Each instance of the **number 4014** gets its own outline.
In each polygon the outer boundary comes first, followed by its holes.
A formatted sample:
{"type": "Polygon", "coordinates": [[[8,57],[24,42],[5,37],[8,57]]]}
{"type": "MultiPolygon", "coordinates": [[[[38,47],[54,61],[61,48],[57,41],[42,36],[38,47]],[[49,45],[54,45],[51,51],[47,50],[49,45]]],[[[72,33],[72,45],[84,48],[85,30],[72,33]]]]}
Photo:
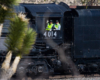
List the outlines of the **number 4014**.
{"type": "Polygon", "coordinates": [[[45,32],[44,35],[46,37],[56,37],[57,36],[57,32],[49,31],[47,32],[45,32]]]}

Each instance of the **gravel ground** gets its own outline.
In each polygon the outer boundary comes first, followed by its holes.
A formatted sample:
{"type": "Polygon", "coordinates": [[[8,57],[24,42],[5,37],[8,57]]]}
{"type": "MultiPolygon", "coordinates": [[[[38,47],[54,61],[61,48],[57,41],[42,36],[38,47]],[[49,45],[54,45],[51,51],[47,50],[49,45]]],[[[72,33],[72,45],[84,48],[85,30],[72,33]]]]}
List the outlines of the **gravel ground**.
{"type": "MultiPolygon", "coordinates": [[[[60,80],[100,80],[100,77],[86,77],[74,78],[66,78],[68,77],[64,78],[64,77],[61,79],[58,79],[60,80]]],[[[58,80],[57,78],[52,79],[52,78],[49,80],[58,80]]]]}
{"type": "MultiPolygon", "coordinates": [[[[71,78],[69,79],[58,79],[61,80],[100,80],[100,78],[73,78],[75,79],[71,78]]],[[[59,80],[57,79],[51,79],[54,80],[59,80]]]]}
{"type": "MultiPolygon", "coordinates": [[[[60,80],[100,80],[100,78],[75,78],[73,79],[59,79],[60,80]]],[[[54,80],[58,80],[58,79],[54,79],[54,80]]]]}
{"type": "Polygon", "coordinates": [[[96,78],[92,77],[87,78],[83,77],[84,78],[71,78],[67,79],[69,78],[59,79],[36,79],[26,78],[28,79],[23,78],[22,80],[100,80],[100,77],[94,77],[96,78]]]}
{"type": "MultiPolygon", "coordinates": [[[[63,78],[58,78],[61,76],[56,76],[55,78],[53,77],[49,77],[49,79],[42,79],[38,77],[34,79],[30,78],[31,77],[19,79],[22,80],[100,80],[100,76],[96,77],[91,77],[93,76],[89,77],[77,77],[69,78],[65,76],[61,77],[63,78]]],[[[13,80],[20,80],[18,79],[10,79],[13,80]]]]}
{"type": "MultiPolygon", "coordinates": [[[[64,2],[69,5],[76,5],[80,6],[85,5],[87,4],[82,4],[81,0],[21,0],[21,3],[31,3],[38,4],[47,3],[51,3],[56,2],[57,3],[64,2]]],[[[95,5],[96,7],[97,0],[94,1],[96,2],[92,5],[95,5]]],[[[100,0],[98,0],[98,4],[100,7],[100,0]]],[[[85,0],[83,0],[83,1],[84,1],[85,0]]]]}

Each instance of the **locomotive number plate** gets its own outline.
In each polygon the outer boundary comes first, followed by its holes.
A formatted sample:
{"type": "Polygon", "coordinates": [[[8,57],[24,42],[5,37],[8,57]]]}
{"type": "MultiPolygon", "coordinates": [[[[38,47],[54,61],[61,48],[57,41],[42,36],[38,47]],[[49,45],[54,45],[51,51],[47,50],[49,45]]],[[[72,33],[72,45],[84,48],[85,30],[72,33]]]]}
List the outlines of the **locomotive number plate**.
{"type": "Polygon", "coordinates": [[[46,37],[57,37],[57,32],[55,31],[47,31],[46,33],[45,31],[43,35],[46,37]]]}

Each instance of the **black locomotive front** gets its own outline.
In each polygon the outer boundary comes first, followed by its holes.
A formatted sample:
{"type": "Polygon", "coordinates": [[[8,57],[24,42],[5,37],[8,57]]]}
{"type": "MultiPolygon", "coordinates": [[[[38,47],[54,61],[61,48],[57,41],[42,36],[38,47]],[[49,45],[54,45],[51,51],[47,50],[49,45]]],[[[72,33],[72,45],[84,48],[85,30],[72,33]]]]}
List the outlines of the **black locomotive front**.
{"type": "MultiPolygon", "coordinates": [[[[28,72],[32,71],[31,72],[36,74],[40,73],[45,74],[54,73],[54,71],[59,70],[61,70],[62,65],[60,60],[59,57],[58,53],[56,49],[60,49],[58,47],[62,45],[64,42],[64,27],[63,23],[64,19],[64,12],[66,11],[70,11],[69,7],[66,5],[64,5],[63,3],[58,5],[54,4],[21,4],[21,7],[22,5],[25,9],[25,13],[28,15],[26,17],[30,19],[29,23],[30,27],[32,27],[37,33],[37,37],[35,45],[34,44],[33,48],[30,53],[29,56],[24,56],[23,59],[31,59],[31,62],[27,62],[25,63],[26,65],[29,64],[27,71],[28,72]],[[52,20],[53,25],[51,29],[49,30],[46,29],[51,20],[52,20]],[[55,28],[56,22],[59,22],[60,28],[58,29],[55,28]]],[[[19,66],[18,70],[20,68],[19,66]]]]}
{"type": "Polygon", "coordinates": [[[30,26],[35,29],[38,35],[37,36],[36,45],[35,43],[33,50],[32,48],[32,52],[39,52],[48,54],[47,53],[46,51],[48,51],[48,49],[51,54],[53,52],[50,52],[50,49],[53,50],[55,48],[57,48],[57,46],[62,44],[64,41],[64,36],[63,31],[64,33],[63,23],[64,15],[63,17],[64,12],[70,10],[68,6],[66,4],[66,7],[61,4],[62,5],[50,4],[33,4],[35,5],[31,4],[22,4],[23,7],[24,5],[27,15],[27,16],[30,20],[30,26]],[[51,30],[46,30],[47,27],[50,22],[51,19],[52,21],[53,26],[52,26],[51,30]],[[60,25],[60,29],[58,30],[54,28],[56,24],[56,21],[58,21],[60,25]]]}

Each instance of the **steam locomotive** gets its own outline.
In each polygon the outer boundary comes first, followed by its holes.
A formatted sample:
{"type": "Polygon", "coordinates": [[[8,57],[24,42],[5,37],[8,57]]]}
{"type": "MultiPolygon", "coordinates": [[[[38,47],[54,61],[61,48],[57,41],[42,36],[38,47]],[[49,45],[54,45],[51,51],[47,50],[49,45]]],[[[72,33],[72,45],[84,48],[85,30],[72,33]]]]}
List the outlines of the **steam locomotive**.
{"type": "MultiPolygon", "coordinates": [[[[42,74],[46,76],[46,75],[53,74],[64,74],[71,73],[72,71],[72,67],[68,65],[72,64],[65,59],[65,61],[63,61],[61,56],[64,55],[67,59],[70,58],[75,65],[79,73],[90,73],[94,72],[95,73],[99,73],[100,69],[100,7],[92,7],[90,6],[86,8],[85,6],[81,7],[71,8],[66,4],[62,2],[58,4],[53,3],[49,4],[21,4],[18,6],[14,6],[15,12],[17,13],[22,12],[22,13],[27,15],[26,18],[29,18],[29,27],[32,27],[37,33],[38,34],[37,37],[35,45],[34,45],[32,50],[31,50],[29,55],[21,57],[23,58],[21,62],[23,63],[19,64],[18,71],[23,74],[24,70],[27,74],[27,75],[32,74],[37,75],[42,74]],[[48,21],[49,21],[52,20],[55,25],[56,21],[57,20],[58,20],[61,26],[61,29],[59,30],[51,29],[53,30],[47,31],[46,29],[48,21]],[[26,60],[26,61],[23,60],[27,59],[26,60]],[[66,71],[65,69],[66,67],[66,71]]],[[[4,27],[3,29],[2,36],[0,41],[3,41],[0,43],[1,45],[1,52],[0,50],[1,56],[0,56],[2,59],[5,55],[5,47],[2,46],[6,35],[8,33],[7,28],[9,27],[4,27]]],[[[7,21],[3,24],[7,25],[7,21]]]]}

